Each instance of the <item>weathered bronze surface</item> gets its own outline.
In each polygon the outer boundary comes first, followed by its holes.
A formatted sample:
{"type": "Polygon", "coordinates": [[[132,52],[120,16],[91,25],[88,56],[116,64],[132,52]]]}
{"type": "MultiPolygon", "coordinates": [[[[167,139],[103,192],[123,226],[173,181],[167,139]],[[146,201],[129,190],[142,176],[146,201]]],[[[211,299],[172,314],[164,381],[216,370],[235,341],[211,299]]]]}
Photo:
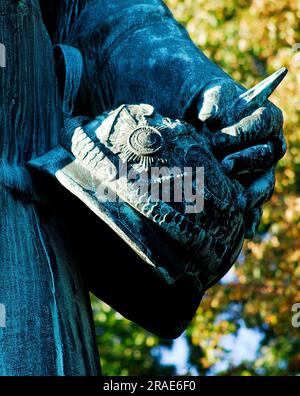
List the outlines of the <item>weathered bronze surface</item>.
{"type": "MultiPolygon", "coordinates": [[[[64,0],[0,0],[0,42],[5,45],[6,67],[0,67],[1,100],[0,169],[1,184],[0,251],[0,303],[5,315],[0,332],[0,375],[98,375],[100,370],[89,297],[90,290],[127,317],[163,337],[176,337],[185,329],[192,318],[205,290],[219,279],[235,261],[245,237],[253,235],[260,220],[261,205],[269,199],[274,187],[274,167],[285,151],[281,112],[265,100],[285,71],[248,94],[222,70],[203,55],[161,0],[64,0]],[[177,166],[183,175],[185,166],[204,168],[204,209],[188,214],[186,208],[191,202],[146,202],[137,199],[135,185],[129,182],[129,193],[107,177],[108,163],[116,161],[127,164],[139,174],[150,171],[154,166],[177,166]],[[71,69],[55,68],[53,44],[68,44],[79,49],[83,58],[82,80],[73,114],[73,105],[60,98],[71,69]],[[103,184],[122,199],[115,202],[104,199],[98,190],[103,184]]],[[[75,101],[77,89],[69,85],[67,98],[75,101]]]]}

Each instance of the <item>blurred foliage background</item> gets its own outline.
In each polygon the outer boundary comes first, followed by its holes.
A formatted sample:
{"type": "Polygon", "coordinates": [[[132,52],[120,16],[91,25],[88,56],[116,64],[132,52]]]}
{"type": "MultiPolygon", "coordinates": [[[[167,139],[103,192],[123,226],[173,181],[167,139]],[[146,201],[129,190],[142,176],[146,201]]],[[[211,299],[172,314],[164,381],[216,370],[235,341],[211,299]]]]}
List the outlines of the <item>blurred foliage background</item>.
{"type": "MultiPolygon", "coordinates": [[[[300,50],[296,51],[294,45],[300,42],[300,0],[167,0],[166,2],[178,20],[186,26],[192,38],[206,54],[238,81],[248,88],[284,65],[290,70],[288,76],[272,97],[272,101],[285,111],[285,132],[288,144],[288,152],[278,166],[276,191],[270,203],[265,206],[262,224],[255,239],[246,243],[242,254],[226,281],[212,288],[203,300],[193,321],[184,336],[187,346],[186,374],[257,375],[300,375],[300,328],[293,328],[291,324],[292,313],[291,308],[293,304],[300,301],[300,104],[299,96],[300,70],[300,50]],[[233,359],[231,351],[222,341],[226,335],[237,338],[241,327],[249,329],[259,334],[259,344],[255,354],[237,362],[233,359]]],[[[173,342],[161,340],[120,316],[109,307],[97,300],[93,300],[93,305],[103,372],[106,375],[135,375],[176,374],[176,366],[162,364],[162,346],[170,348],[173,342]]]]}

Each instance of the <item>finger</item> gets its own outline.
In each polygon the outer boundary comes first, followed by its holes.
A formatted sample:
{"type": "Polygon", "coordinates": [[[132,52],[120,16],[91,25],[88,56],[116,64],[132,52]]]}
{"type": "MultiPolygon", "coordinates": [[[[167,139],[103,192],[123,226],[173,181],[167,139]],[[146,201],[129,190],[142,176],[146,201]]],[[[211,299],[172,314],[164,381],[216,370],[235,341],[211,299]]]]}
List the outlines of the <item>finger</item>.
{"type": "Polygon", "coordinates": [[[241,175],[250,174],[267,171],[277,163],[277,158],[276,153],[273,142],[267,142],[269,143],[253,146],[248,148],[229,155],[225,157],[221,163],[224,170],[228,175],[233,176],[241,175]]]}
{"type": "Polygon", "coordinates": [[[257,208],[251,209],[251,210],[245,213],[245,238],[248,239],[252,239],[256,233],[261,220],[262,214],[263,212],[261,206],[257,208]]]}
{"type": "Polygon", "coordinates": [[[253,174],[266,171],[275,165],[285,154],[287,148],[282,129],[277,137],[275,137],[263,144],[254,146],[248,148],[226,156],[221,163],[225,172],[229,175],[234,175],[253,174]]]}
{"type": "Polygon", "coordinates": [[[231,80],[225,80],[221,79],[223,80],[212,82],[205,90],[204,95],[200,99],[198,105],[198,118],[203,122],[221,120],[224,116],[226,112],[226,108],[230,105],[232,105],[233,97],[236,96],[236,90],[234,84],[231,80]]]}
{"type": "Polygon", "coordinates": [[[252,145],[272,135],[277,136],[282,128],[283,120],[281,111],[275,106],[269,107],[261,107],[249,116],[245,117],[239,122],[232,126],[224,128],[222,130],[211,135],[211,144],[213,149],[216,150],[233,149],[245,147],[252,145]]]}
{"type": "Polygon", "coordinates": [[[264,203],[268,201],[271,197],[274,191],[275,183],[275,175],[274,168],[266,172],[260,177],[253,182],[245,191],[245,198],[246,202],[245,205],[245,209],[247,210],[261,206],[264,203]]]}

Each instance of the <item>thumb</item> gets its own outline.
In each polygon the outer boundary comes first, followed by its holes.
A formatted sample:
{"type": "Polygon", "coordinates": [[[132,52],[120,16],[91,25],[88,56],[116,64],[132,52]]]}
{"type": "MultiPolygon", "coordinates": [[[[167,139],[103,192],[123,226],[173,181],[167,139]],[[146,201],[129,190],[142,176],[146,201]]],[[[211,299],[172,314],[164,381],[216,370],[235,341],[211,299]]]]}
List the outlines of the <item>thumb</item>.
{"type": "Polygon", "coordinates": [[[218,121],[222,121],[229,108],[232,104],[234,98],[236,94],[236,90],[234,84],[231,80],[223,80],[219,81],[215,81],[207,86],[200,98],[198,104],[198,117],[202,122],[220,120],[218,121]]]}

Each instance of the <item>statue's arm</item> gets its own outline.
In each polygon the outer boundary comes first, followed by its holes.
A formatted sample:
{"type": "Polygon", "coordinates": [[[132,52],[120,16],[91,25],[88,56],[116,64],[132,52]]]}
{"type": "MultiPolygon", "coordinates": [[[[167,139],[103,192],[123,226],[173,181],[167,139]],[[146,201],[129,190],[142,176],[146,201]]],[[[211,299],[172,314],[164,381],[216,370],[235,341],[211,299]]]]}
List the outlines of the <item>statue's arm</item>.
{"type": "Polygon", "coordinates": [[[190,39],[185,29],[173,17],[169,10],[161,0],[96,0],[92,1],[82,0],[66,0],[62,2],[41,0],[44,16],[53,41],[68,42],[80,48],[85,62],[85,70],[81,92],[81,102],[80,111],[98,114],[109,108],[115,108],[124,103],[148,103],[153,105],[159,113],[175,118],[183,118],[194,99],[201,91],[203,87],[209,83],[216,77],[230,78],[201,52],[190,39]]]}
{"type": "MultiPolygon", "coordinates": [[[[187,118],[187,111],[207,85],[212,83],[218,78],[233,81],[221,69],[203,55],[190,39],[185,29],[175,21],[162,1],[156,0],[75,0],[53,1],[40,0],[46,24],[53,41],[69,43],[80,48],[85,62],[84,76],[81,88],[78,112],[97,115],[109,108],[115,108],[123,103],[150,103],[161,113],[172,118],[187,118]]],[[[108,247],[104,241],[98,265],[93,257],[84,260],[92,266],[87,273],[92,291],[130,319],[135,321],[150,330],[165,337],[174,337],[184,330],[197,308],[202,296],[183,282],[179,282],[173,287],[166,286],[163,282],[153,290],[152,273],[147,274],[147,279],[133,257],[126,257],[126,262],[130,263],[131,268],[119,262],[119,253],[113,248],[109,253],[107,266],[103,253],[108,247]],[[99,275],[95,274],[95,267],[99,269],[99,275]]],[[[90,219],[84,235],[99,237],[100,233],[93,229],[94,220],[90,219]]],[[[197,111],[189,113],[196,115],[197,111]]]]}

